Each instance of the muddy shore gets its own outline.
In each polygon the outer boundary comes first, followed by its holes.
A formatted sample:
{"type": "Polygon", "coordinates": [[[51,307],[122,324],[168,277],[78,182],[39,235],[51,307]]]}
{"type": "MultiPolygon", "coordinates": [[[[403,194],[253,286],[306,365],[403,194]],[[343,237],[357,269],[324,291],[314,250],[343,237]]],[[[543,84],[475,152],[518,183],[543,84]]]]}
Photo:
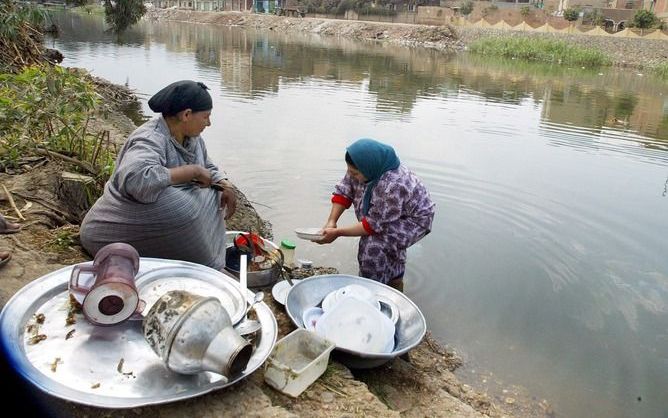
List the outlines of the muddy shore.
{"type": "MultiPolygon", "coordinates": [[[[410,363],[398,358],[380,367],[369,370],[351,370],[332,360],[326,373],[297,399],[280,394],[264,383],[262,368],[235,386],[189,400],[161,405],[129,409],[102,409],[75,404],[43,393],[28,384],[15,399],[19,407],[47,416],[68,417],[117,417],[134,416],[157,417],[194,416],[198,417],[227,416],[327,417],[332,416],[442,416],[449,417],[550,416],[553,412],[548,400],[532,399],[524,388],[509,386],[501,393],[484,393],[460,381],[453,372],[462,365],[462,359],[429,336],[411,353],[410,363]]],[[[0,183],[9,189],[16,204],[26,219],[20,222],[24,227],[17,235],[0,235],[0,249],[9,249],[13,255],[12,261],[0,269],[0,303],[3,307],[13,295],[29,282],[54,270],[91,259],[78,244],[78,225],[67,212],[66,204],[57,193],[59,173],[72,169],[65,164],[45,157],[23,165],[19,171],[0,174],[0,183]]],[[[447,28],[422,29],[398,25],[396,41],[409,45],[413,42],[448,50],[462,47],[447,28]],[[415,41],[416,33],[421,33],[426,41],[415,41]]],[[[271,238],[271,224],[259,217],[242,192],[236,191],[241,203],[238,212],[228,225],[229,230],[259,229],[264,236],[271,238]]],[[[119,113],[98,121],[98,129],[109,129],[111,138],[121,144],[136,125],[119,113]]],[[[265,300],[277,318],[280,338],[294,329],[282,306],[271,299],[269,288],[265,300]]],[[[346,29],[351,37],[362,39],[377,39],[381,36],[375,27],[363,24],[346,29]]],[[[7,196],[0,190],[0,212],[14,222],[18,220],[7,196]]],[[[307,19],[288,19],[269,16],[256,16],[270,23],[279,22],[290,27],[296,25],[293,21],[315,24],[307,19]]],[[[336,272],[330,268],[320,267],[311,271],[297,270],[296,277],[336,272]]],[[[210,22],[206,23],[239,24],[254,15],[231,14],[228,22],[210,22]]],[[[321,22],[318,33],[343,36],[321,22]]]]}

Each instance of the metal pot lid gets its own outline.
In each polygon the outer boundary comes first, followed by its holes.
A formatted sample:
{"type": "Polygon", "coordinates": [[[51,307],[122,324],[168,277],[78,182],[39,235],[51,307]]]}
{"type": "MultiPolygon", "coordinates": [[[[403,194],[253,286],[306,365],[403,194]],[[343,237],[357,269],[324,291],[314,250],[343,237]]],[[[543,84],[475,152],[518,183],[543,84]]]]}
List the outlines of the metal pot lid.
{"type": "Polygon", "coordinates": [[[145,316],[158,299],[167,292],[175,290],[184,291],[200,296],[207,297],[211,296],[217,298],[229,314],[232,324],[239,322],[243,317],[246,311],[246,302],[242,295],[238,281],[216,270],[193,263],[189,265],[172,265],[155,268],[137,275],[136,284],[140,298],[146,303],[143,312],[145,316]]]}

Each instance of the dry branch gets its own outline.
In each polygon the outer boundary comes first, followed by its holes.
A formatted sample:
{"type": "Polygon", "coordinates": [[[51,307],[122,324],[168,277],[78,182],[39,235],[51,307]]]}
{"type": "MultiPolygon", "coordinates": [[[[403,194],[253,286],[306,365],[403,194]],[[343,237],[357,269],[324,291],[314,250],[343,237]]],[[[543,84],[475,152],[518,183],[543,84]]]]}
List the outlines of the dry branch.
{"type": "Polygon", "coordinates": [[[2,184],[2,188],[5,193],[10,204],[10,205],[20,219],[25,221],[26,220],[23,216],[21,212],[18,208],[11,194],[7,188],[3,185],[2,184]]]}

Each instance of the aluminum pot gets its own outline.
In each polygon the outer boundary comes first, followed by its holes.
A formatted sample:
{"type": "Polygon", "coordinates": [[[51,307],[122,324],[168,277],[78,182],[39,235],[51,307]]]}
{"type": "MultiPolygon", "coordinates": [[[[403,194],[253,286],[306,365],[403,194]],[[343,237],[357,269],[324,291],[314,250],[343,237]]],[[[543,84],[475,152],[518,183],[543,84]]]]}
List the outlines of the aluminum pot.
{"type": "Polygon", "coordinates": [[[228,313],[217,298],[199,296],[185,291],[175,290],[166,293],[153,305],[143,321],[142,326],[144,337],[153,350],[163,361],[167,368],[177,373],[192,374],[209,371],[232,378],[244,371],[252,353],[252,346],[234,330],[228,313]]]}
{"type": "MultiPolygon", "coordinates": [[[[272,285],[277,282],[281,273],[281,267],[275,264],[272,268],[258,271],[247,271],[247,286],[251,288],[265,287],[272,285]]],[[[241,231],[228,231],[226,234],[226,241],[228,245],[226,249],[226,265],[225,270],[238,279],[240,274],[239,267],[239,253],[233,245],[234,237],[235,236],[240,233],[246,233],[241,231]]],[[[262,238],[265,244],[277,250],[278,246],[269,240],[262,238]]]]}

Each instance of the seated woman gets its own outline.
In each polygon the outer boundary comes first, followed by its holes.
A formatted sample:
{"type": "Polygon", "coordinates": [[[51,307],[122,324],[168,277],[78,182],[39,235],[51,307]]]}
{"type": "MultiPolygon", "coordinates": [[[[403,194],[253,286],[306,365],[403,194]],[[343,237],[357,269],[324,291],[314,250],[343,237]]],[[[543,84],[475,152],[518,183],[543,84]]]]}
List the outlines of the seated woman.
{"type": "Polygon", "coordinates": [[[221,270],[225,263],[225,222],[236,210],[235,192],[216,166],[210,161],[201,133],[210,123],[212,100],[204,84],[186,80],[174,83],[162,89],[148,101],[149,108],[162,115],[145,123],[131,134],[118,155],[115,170],[106,185],[103,195],[93,206],[83,220],[80,231],[82,245],[92,255],[109,243],[122,242],[135,246],[141,256],[191,261],[221,270]],[[213,183],[223,186],[222,193],[210,188],[213,183]]]}

